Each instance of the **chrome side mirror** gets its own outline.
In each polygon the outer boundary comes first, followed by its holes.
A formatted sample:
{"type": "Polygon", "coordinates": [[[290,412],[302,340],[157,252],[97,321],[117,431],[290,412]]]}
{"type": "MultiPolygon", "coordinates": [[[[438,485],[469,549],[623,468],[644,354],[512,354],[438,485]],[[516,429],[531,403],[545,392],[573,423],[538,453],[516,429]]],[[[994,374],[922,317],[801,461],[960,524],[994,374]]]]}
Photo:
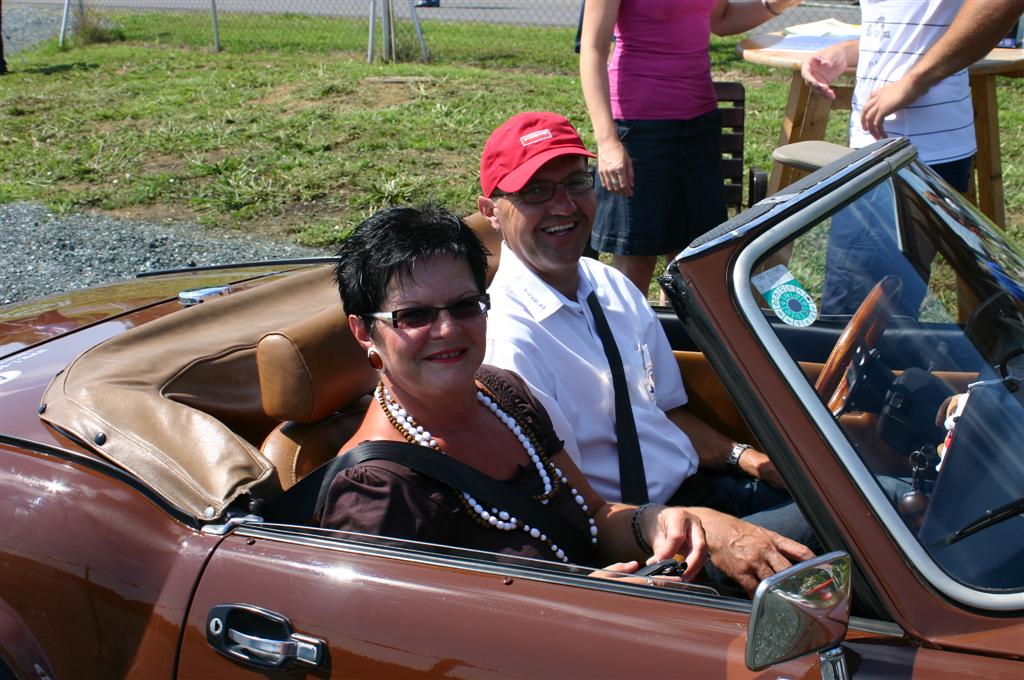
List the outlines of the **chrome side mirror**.
{"type": "Polygon", "coordinates": [[[839,646],[847,632],[850,601],[850,556],[844,552],[833,552],[793,566],[762,581],[754,596],[746,647],[745,661],[748,668],[755,671],[814,652],[820,652],[822,675],[826,680],[842,680],[848,677],[843,651],[839,646]]]}

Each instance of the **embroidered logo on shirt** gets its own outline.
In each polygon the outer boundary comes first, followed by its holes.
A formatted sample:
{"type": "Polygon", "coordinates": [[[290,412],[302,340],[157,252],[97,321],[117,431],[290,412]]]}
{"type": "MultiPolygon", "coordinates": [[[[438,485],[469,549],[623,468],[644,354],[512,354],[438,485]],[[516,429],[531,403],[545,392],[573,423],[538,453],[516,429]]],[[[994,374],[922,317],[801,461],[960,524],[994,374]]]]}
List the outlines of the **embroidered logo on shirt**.
{"type": "Polygon", "coordinates": [[[544,130],[539,130],[520,137],[521,144],[525,147],[530,145],[547,139],[551,139],[553,136],[549,129],[542,129],[544,130]]]}
{"type": "Polygon", "coordinates": [[[657,397],[655,386],[655,377],[653,361],[647,345],[643,343],[639,343],[637,347],[640,353],[641,358],[641,362],[644,368],[644,373],[646,393],[649,400],[653,402],[657,397]]]}

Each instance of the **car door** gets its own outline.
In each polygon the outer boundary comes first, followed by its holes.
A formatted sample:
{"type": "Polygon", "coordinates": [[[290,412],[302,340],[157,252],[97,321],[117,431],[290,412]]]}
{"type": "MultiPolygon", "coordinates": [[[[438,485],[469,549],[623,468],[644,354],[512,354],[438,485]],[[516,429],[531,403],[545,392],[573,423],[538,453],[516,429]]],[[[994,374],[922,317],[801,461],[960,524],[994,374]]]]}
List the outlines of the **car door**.
{"type": "MultiPolygon", "coordinates": [[[[752,677],[743,664],[749,602],[663,587],[627,584],[574,574],[560,565],[450,549],[302,527],[258,524],[240,527],[220,544],[200,578],[183,633],[177,677],[250,677],[266,673],[254,663],[220,653],[211,642],[211,610],[224,605],[248,605],[286,618],[299,639],[323,642],[322,660],[316,668],[298,662],[291,668],[321,677],[439,676],[452,677],[752,677]]],[[[260,612],[241,610],[230,626],[231,608],[221,608],[213,625],[223,638],[229,626],[249,637],[272,636],[260,612]]],[[[813,678],[815,659],[791,661],[784,670],[792,676],[813,678]]]]}

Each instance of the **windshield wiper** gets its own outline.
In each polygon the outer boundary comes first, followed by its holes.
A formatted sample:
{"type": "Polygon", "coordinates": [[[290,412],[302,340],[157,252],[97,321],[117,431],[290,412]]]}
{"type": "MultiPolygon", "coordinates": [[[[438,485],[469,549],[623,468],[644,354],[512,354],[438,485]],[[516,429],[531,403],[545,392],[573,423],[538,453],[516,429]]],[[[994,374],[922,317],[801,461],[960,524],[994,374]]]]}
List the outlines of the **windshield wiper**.
{"type": "Polygon", "coordinates": [[[998,508],[987,510],[981,515],[964,526],[936,542],[935,547],[946,547],[962,540],[982,530],[1024,513],[1024,495],[998,508]]]}

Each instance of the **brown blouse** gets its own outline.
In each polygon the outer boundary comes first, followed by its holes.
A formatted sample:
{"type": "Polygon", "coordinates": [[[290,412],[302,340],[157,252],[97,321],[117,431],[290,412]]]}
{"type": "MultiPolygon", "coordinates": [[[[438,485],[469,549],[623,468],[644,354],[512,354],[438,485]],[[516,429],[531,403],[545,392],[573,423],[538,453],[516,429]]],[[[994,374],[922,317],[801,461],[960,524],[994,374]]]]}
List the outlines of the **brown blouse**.
{"type": "MultiPolygon", "coordinates": [[[[389,461],[369,461],[355,467],[342,470],[331,481],[321,521],[323,527],[455,546],[541,559],[556,559],[547,544],[520,529],[507,531],[481,525],[476,514],[467,510],[461,501],[461,492],[431,478],[389,461]]],[[[480,368],[476,377],[504,411],[510,415],[541,444],[539,454],[546,459],[562,450],[563,442],[558,439],[546,411],[530,392],[524,381],[515,373],[485,365],[480,368]]],[[[587,519],[567,488],[560,483],[547,506],[584,532],[588,531],[587,519]]],[[[505,483],[524,494],[534,496],[542,492],[541,482],[533,464],[523,464],[505,483]]],[[[582,562],[567,554],[571,562],[582,562]]]]}

